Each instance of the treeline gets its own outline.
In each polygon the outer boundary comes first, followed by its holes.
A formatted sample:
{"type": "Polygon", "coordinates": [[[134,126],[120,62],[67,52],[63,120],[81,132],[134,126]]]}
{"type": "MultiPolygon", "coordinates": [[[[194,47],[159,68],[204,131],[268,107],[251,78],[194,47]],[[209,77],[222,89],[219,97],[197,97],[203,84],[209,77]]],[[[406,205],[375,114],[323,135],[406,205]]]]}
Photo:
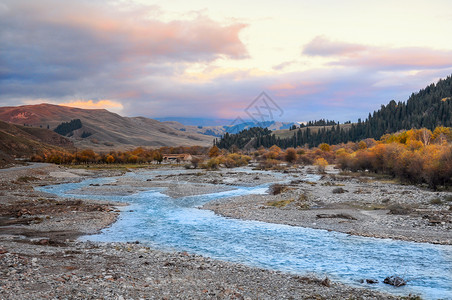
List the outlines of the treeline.
{"type": "Polygon", "coordinates": [[[409,183],[416,184],[426,183],[430,188],[435,189],[439,186],[449,187],[452,183],[452,146],[450,143],[452,140],[452,131],[450,127],[438,127],[433,132],[425,128],[417,130],[402,131],[391,135],[385,135],[374,146],[370,147],[360,142],[359,149],[352,152],[345,149],[340,149],[335,153],[336,157],[336,162],[341,169],[355,171],[366,171],[391,175],[409,183]]]}
{"type": "MultiPolygon", "coordinates": [[[[335,144],[359,141],[366,138],[370,138],[379,139],[382,135],[412,128],[426,128],[433,131],[437,126],[443,126],[448,127],[452,126],[452,77],[448,76],[446,79],[442,79],[436,84],[432,84],[424,89],[415,94],[413,93],[406,102],[400,102],[390,101],[388,105],[382,105],[380,109],[368,115],[367,119],[363,121],[359,118],[357,123],[346,125],[341,125],[337,124],[323,128],[315,132],[309,128],[297,129],[291,138],[279,138],[275,136],[263,136],[261,135],[251,136],[247,133],[248,140],[243,139],[244,134],[238,133],[241,135],[240,144],[245,145],[251,144],[255,147],[263,146],[268,147],[276,145],[282,148],[304,146],[313,147],[322,143],[335,144]]],[[[224,136],[217,144],[221,147],[228,148],[232,146],[231,142],[236,138],[230,136],[223,142],[224,136]]],[[[240,145],[236,144],[240,149],[240,145]]]]}
{"type": "Polygon", "coordinates": [[[256,127],[243,130],[236,134],[231,134],[227,133],[219,140],[215,140],[214,144],[223,149],[229,149],[237,147],[240,149],[246,148],[248,149],[252,148],[256,149],[262,146],[263,147],[268,148],[274,145],[284,149],[290,147],[313,147],[318,145],[321,143],[336,144],[349,140],[345,138],[349,129],[345,129],[338,124],[330,129],[321,128],[317,132],[313,132],[310,127],[296,130],[291,138],[280,138],[273,134],[269,129],[256,127]]]}
{"type": "Polygon", "coordinates": [[[306,124],[302,123],[299,126],[295,125],[295,124],[290,127],[289,130],[295,130],[298,128],[310,127],[319,126],[331,126],[339,124],[340,123],[332,120],[319,119],[321,120],[316,120],[307,122],[306,124]]]}
{"type": "Polygon", "coordinates": [[[379,140],[369,138],[356,142],[341,143],[334,145],[323,143],[316,147],[289,147],[284,150],[275,145],[268,148],[262,146],[255,150],[242,151],[237,148],[232,150],[220,149],[216,145],[210,148],[197,146],[191,147],[164,147],[157,149],[146,149],[141,147],[128,151],[113,151],[106,153],[98,153],[88,149],[78,152],[70,152],[52,151],[32,156],[33,161],[47,162],[59,164],[71,164],[158,163],[163,162],[163,154],[176,154],[189,153],[193,156],[191,162],[185,162],[187,168],[197,168],[216,169],[223,166],[229,168],[248,165],[251,160],[258,169],[283,169],[292,164],[305,165],[316,165],[321,172],[328,164],[335,164],[343,170],[370,172],[386,174],[405,182],[416,184],[425,184],[434,190],[441,186],[447,188],[452,185],[452,128],[439,126],[432,131],[425,128],[400,131],[396,133],[383,135],[379,140]]]}
{"type": "Polygon", "coordinates": [[[81,128],[82,127],[82,123],[80,119],[74,119],[69,122],[63,122],[57,126],[53,131],[59,134],[65,136],[67,135],[73,131],[81,128]]]}
{"type": "Polygon", "coordinates": [[[372,172],[389,175],[402,181],[413,184],[425,184],[435,190],[439,186],[450,187],[452,183],[452,128],[440,126],[432,131],[426,128],[406,130],[391,134],[385,134],[378,140],[369,138],[356,142],[339,143],[333,146],[323,142],[317,147],[310,148],[306,147],[289,147],[284,150],[275,145],[268,148],[262,146],[247,154],[251,156],[259,168],[265,169],[284,168],[284,164],[316,165],[322,170],[327,164],[335,164],[343,170],[372,172]]]}
{"type": "Polygon", "coordinates": [[[193,146],[191,147],[162,147],[158,149],[148,149],[141,147],[128,151],[112,151],[104,153],[97,153],[90,149],[86,149],[79,151],[72,152],[64,151],[49,151],[33,155],[30,160],[37,162],[45,162],[59,164],[107,164],[116,163],[120,164],[127,163],[162,163],[164,154],[178,154],[187,153],[193,155],[207,155],[209,147],[193,146]]]}
{"type": "MultiPolygon", "coordinates": [[[[242,149],[249,144],[255,148],[257,144],[253,142],[254,139],[264,137],[271,137],[271,130],[265,128],[257,127],[253,127],[248,129],[245,129],[236,134],[225,133],[225,135],[219,140],[215,139],[214,144],[215,145],[222,149],[229,149],[234,146],[242,149]]],[[[270,147],[271,145],[267,146],[270,147]]]]}

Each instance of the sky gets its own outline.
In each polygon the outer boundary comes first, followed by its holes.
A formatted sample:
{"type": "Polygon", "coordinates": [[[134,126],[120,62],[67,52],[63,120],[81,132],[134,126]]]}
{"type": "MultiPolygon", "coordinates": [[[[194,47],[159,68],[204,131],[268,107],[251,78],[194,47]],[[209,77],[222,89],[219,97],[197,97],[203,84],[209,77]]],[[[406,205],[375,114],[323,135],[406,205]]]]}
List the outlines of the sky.
{"type": "Polygon", "coordinates": [[[411,93],[452,74],[452,0],[415,1],[290,0],[272,1],[229,1],[173,0],[169,1],[125,0],[106,1],[96,0],[63,1],[59,0],[0,0],[0,106],[11,106],[42,103],[52,103],[84,108],[104,108],[125,116],[204,118],[211,119],[250,119],[259,108],[262,115],[280,121],[305,121],[323,118],[344,121],[366,118],[368,114],[391,100],[406,101],[411,93]],[[267,98],[261,99],[262,91],[267,98]]]}

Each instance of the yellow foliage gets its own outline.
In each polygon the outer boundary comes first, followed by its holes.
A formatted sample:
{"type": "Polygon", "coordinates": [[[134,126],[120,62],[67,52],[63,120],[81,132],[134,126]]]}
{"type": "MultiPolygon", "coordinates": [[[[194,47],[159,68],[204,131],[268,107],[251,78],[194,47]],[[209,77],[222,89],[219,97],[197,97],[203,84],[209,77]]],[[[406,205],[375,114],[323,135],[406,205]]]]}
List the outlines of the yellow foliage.
{"type": "Polygon", "coordinates": [[[323,143],[319,145],[319,149],[320,149],[325,152],[329,152],[331,149],[330,145],[326,143],[323,143]]]}

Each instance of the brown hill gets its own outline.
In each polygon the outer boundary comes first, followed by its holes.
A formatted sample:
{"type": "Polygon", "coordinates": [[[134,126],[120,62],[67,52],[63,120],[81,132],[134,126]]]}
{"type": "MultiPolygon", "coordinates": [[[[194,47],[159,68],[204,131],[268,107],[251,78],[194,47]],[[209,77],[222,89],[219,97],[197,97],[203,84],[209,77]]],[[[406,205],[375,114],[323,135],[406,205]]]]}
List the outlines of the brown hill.
{"type": "Polygon", "coordinates": [[[52,130],[63,122],[68,122],[74,119],[80,119],[82,123],[82,128],[75,130],[69,138],[74,142],[75,146],[85,148],[92,148],[98,151],[106,151],[114,149],[121,149],[132,148],[138,146],[189,146],[196,145],[207,146],[212,144],[213,137],[193,132],[186,132],[174,129],[158,121],[152,119],[141,117],[123,117],[119,115],[108,111],[104,109],[84,109],[48,104],[41,104],[37,105],[29,105],[13,107],[0,107],[0,120],[11,123],[47,128],[47,125],[52,130]],[[86,133],[92,134],[88,137],[86,133]]]}
{"type": "Polygon", "coordinates": [[[74,146],[72,142],[52,131],[46,129],[26,127],[7,123],[0,121],[0,166],[3,166],[14,161],[15,158],[25,157],[29,157],[34,154],[38,154],[44,151],[53,150],[61,150],[65,149],[69,150],[73,150],[74,146]]]}

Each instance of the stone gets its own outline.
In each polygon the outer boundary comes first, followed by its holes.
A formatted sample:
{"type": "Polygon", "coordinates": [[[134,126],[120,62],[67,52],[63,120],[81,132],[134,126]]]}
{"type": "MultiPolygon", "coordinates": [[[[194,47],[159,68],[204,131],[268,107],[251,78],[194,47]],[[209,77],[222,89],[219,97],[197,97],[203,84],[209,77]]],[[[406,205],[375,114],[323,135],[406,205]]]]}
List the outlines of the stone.
{"type": "Polygon", "coordinates": [[[378,280],[374,279],[366,279],[366,283],[371,284],[375,284],[379,282],[378,280]]]}
{"type": "Polygon", "coordinates": [[[398,276],[393,275],[393,276],[386,277],[383,282],[386,284],[392,285],[396,287],[398,287],[406,285],[407,281],[402,278],[398,276]]]}

